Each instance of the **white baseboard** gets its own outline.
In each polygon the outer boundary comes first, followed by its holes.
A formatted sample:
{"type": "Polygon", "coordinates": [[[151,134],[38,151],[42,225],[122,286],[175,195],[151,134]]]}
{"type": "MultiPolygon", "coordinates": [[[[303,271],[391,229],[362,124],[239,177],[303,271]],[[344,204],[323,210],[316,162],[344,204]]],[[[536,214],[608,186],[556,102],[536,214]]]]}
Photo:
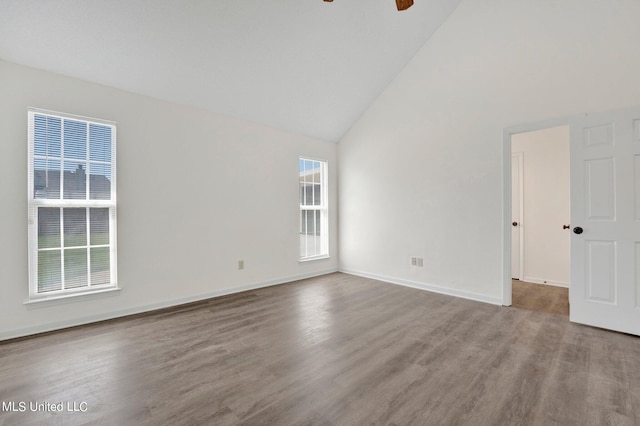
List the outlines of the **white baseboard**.
{"type": "Polygon", "coordinates": [[[78,326],[152,311],[218,297],[286,283],[328,274],[338,272],[337,268],[312,273],[292,276],[275,279],[212,292],[161,302],[115,311],[57,322],[11,330],[0,332],[0,341],[21,337],[78,326]]]}
{"type": "Polygon", "coordinates": [[[569,284],[570,283],[566,282],[551,280],[546,280],[542,278],[532,277],[526,276],[521,280],[523,281],[531,283],[547,285],[561,287],[565,288],[569,288],[569,284]]]}
{"type": "Polygon", "coordinates": [[[369,273],[361,271],[353,270],[346,268],[340,268],[339,272],[373,279],[390,283],[437,293],[461,298],[497,305],[502,305],[502,300],[498,298],[493,298],[478,294],[439,286],[430,284],[381,275],[369,273]]]}

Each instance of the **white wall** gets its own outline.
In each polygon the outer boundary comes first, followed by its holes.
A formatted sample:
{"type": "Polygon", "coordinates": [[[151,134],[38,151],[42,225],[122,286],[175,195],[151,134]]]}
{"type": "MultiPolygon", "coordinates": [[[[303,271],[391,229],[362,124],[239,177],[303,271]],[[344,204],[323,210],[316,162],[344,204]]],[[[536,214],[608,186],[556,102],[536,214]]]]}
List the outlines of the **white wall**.
{"type": "Polygon", "coordinates": [[[254,124],[0,61],[0,193],[3,201],[0,213],[0,339],[173,304],[209,296],[337,270],[336,145],[254,124]],[[105,297],[89,297],[65,303],[23,304],[28,295],[27,258],[27,107],[35,107],[116,121],[118,140],[118,273],[121,292],[105,297]],[[301,154],[329,161],[331,236],[331,259],[298,263],[298,158],[301,154]],[[246,270],[237,270],[238,259],[244,259],[246,270]]]}
{"type": "Polygon", "coordinates": [[[570,230],[561,227],[570,224],[570,208],[569,145],[570,137],[569,126],[561,126],[547,129],[516,134],[512,136],[512,152],[522,152],[524,165],[523,170],[523,186],[524,204],[522,225],[524,249],[523,280],[529,282],[568,286],[570,279],[570,230]]]}
{"type": "Polygon", "coordinates": [[[482,0],[464,0],[339,144],[340,168],[340,239],[341,269],[496,303],[502,303],[503,253],[503,217],[503,129],[526,123],[537,122],[589,112],[640,105],[640,48],[640,2],[633,0],[482,0]],[[424,256],[424,267],[410,267],[409,256],[424,256]]]}

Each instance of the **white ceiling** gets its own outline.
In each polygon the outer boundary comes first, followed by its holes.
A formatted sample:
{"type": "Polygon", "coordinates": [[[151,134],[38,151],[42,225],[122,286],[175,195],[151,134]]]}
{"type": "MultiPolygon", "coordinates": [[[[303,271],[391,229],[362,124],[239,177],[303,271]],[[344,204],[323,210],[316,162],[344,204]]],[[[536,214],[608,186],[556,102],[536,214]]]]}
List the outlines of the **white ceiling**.
{"type": "Polygon", "coordinates": [[[268,125],[273,127],[330,141],[338,141],[455,8],[461,0],[415,0],[414,6],[403,12],[396,11],[394,0],[336,0],[332,3],[314,0],[0,0],[0,58],[6,60],[142,94],[268,125]]]}

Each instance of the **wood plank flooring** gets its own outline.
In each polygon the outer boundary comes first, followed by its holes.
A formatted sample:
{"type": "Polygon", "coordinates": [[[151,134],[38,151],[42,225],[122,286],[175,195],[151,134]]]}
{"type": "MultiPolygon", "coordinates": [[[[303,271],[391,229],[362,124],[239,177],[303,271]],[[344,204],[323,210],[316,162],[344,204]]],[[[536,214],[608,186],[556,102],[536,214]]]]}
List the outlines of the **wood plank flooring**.
{"type": "Polygon", "coordinates": [[[27,412],[0,411],[0,425],[52,424],[151,425],[606,425],[640,425],[640,338],[569,323],[565,314],[515,307],[501,307],[417,290],[338,273],[233,295],[145,315],[86,326],[0,344],[0,399],[3,404],[26,402],[27,412]],[[32,402],[84,404],[85,412],[30,412],[28,405],[32,402]]]}

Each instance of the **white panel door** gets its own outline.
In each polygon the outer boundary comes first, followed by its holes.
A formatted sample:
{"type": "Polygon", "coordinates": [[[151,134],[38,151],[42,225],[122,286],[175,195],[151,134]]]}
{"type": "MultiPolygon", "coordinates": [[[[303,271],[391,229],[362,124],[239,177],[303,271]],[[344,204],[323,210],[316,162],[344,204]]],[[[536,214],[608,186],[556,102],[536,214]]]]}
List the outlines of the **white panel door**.
{"type": "Polygon", "coordinates": [[[511,217],[512,221],[512,236],[511,277],[515,279],[522,279],[523,255],[523,238],[522,227],[523,205],[523,152],[513,152],[512,157],[511,173],[512,181],[512,213],[511,217]]]}
{"type": "Polygon", "coordinates": [[[640,108],[608,113],[595,114],[574,119],[571,124],[571,261],[570,316],[571,321],[613,330],[640,335],[640,238],[640,108]]]}

